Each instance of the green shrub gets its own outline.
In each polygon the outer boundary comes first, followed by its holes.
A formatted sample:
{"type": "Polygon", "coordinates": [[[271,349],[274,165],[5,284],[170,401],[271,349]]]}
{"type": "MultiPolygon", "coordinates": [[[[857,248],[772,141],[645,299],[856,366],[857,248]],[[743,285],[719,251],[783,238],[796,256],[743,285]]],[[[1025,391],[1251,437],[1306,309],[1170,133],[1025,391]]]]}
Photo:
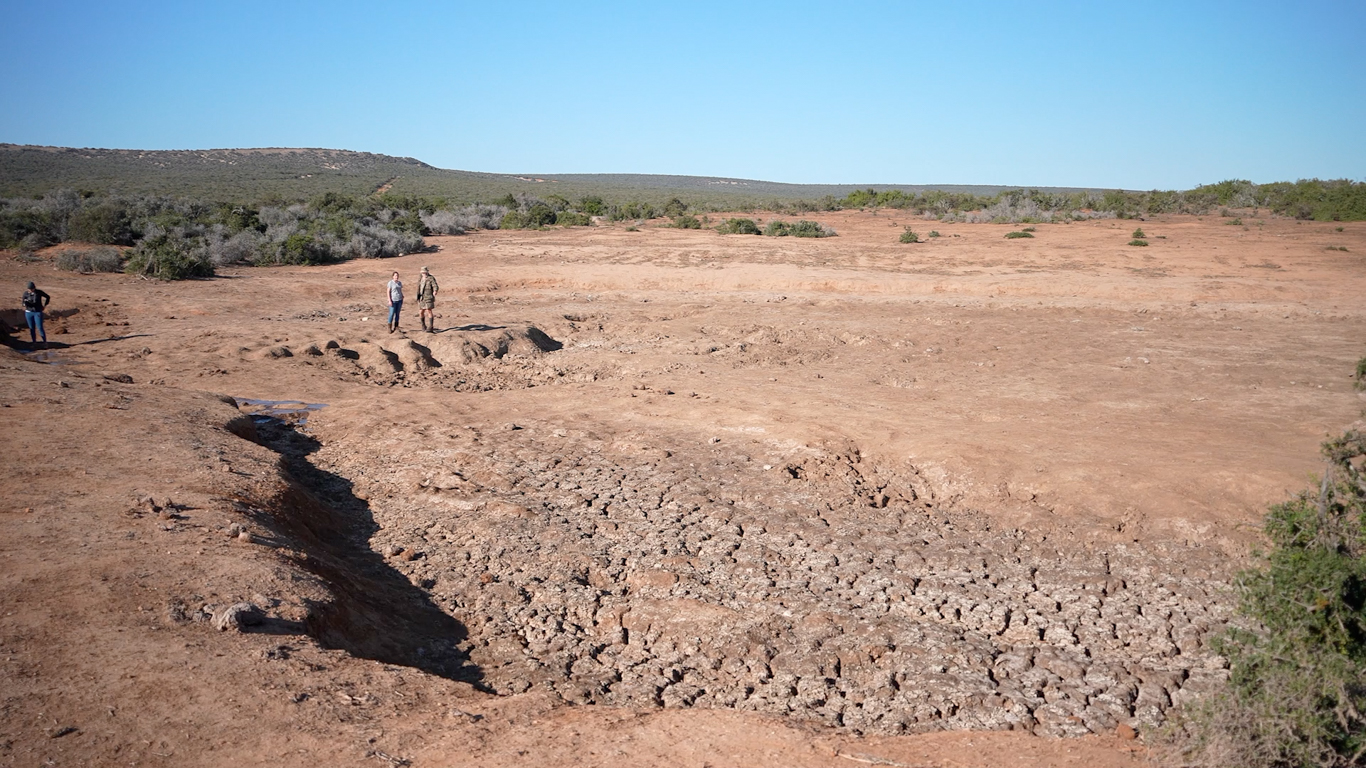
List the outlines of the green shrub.
{"type": "Polygon", "coordinates": [[[1316,491],[1303,491],[1292,500],[1272,507],[1263,527],[1272,547],[1257,567],[1242,573],[1236,581],[1240,613],[1245,619],[1212,640],[1211,648],[1229,661],[1228,687],[1182,715],[1170,740],[1183,765],[1261,768],[1358,765],[1366,750],[1366,479],[1359,462],[1366,449],[1366,434],[1350,432],[1323,445],[1327,468],[1316,491]]]}
{"type": "Polygon", "coordinates": [[[918,233],[914,232],[910,227],[906,227],[904,232],[900,235],[899,242],[906,244],[917,243],[921,241],[918,233]]]}
{"type": "Polygon", "coordinates": [[[68,237],[72,240],[100,244],[129,246],[134,244],[134,234],[131,220],[126,210],[121,206],[111,203],[104,203],[80,209],[72,214],[68,227],[68,237]]]}
{"type": "Polygon", "coordinates": [[[1144,247],[1148,246],[1149,244],[1146,240],[1137,238],[1131,239],[1128,243],[1129,246],[1144,247]]]}
{"type": "Polygon", "coordinates": [[[498,229],[505,230],[524,229],[531,226],[529,217],[523,212],[516,210],[510,210],[499,220],[498,229]]]}
{"type": "Polygon", "coordinates": [[[530,226],[540,227],[550,225],[556,223],[556,212],[548,205],[542,202],[538,202],[531,205],[526,212],[527,219],[530,226]]]}
{"type": "Polygon", "coordinates": [[[772,236],[817,237],[815,238],[834,236],[834,232],[813,221],[803,220],[791,223],[772,219],[764,229],[763,234],[767,236],[772,236]]]}
{"type": "Polygon", "coordinates": [[[1146,238],[1146,236],[1142,229],[1138,227],[1132,234],[1132,238],[1136,240],[1140,240],[1146,238]]]}
{"type": "Polygon", "coordinates": [[[942,235],[936,230],[932,230],[928,233],[928,237],[933,238],[938,238],[942,235]]]}
{"type": "Polygon", "coordinates": [[[678,217],[685,213],[688,209],[688,205],[675,196],[665,203],[663,210],[664,215],[672,217],[678,217]]]}
{"type": "Polygon", "coordinates": [[[684,229],[700,229],[702,225],[700,220],[696,216],[685,214],[674,216],[672,227],[684,229]]]}
{"type": "Polygon", "coordinates": [[[1355,372],[1355,388],[1359,390],[1366,389],[1366,357],[1364,357],[1357,362],[1355,372]]]}
{"type": "Polygon", "coordinates": [[[1224,223],[1227,225],[1236,226],[1241,226],[1243,223],[1241,218],[1233,218],[1224,223]]]}
{"type": "Polygon", "coordinates": [[[1026,231],[1013,231],[1007,233],[1004,237],[1007,239],[1032,238],[1035,236],[1031,233],[1026,231]]]}
{"type": "Polygon", "coordinates": [[[728,218],[716,227],[717,231],[722,234],[738,234],[761,235],[762,231],[754,220],[747,218],[728,218]]]}
{"type": "Polygon", "coordinates": [[[56,267],[62,270],[78,272],[83,274],[98,273],[110,273],[122,271],[123,265],[122,255],[117,248],[109,247],[101,247],[89,249],[69,249],[61,251],[56,257],[56,267]]]}
{"type": "Polygon", "coordinates": [[[592,223],[592,217],[585,213],[578,213],[570,211],[561,211],[556,214],[555,224],[566,227],[573,226],[590,226],[592,223]]]}
{"type": "Polygon", "coordinates": [[[1036,231],[1036,228],[1032,226],[1028,227],[1024,227],[1021,231],[1029,233],[1032,233],[1036,231]]]}
{"type": "Polygon", "coordinates": [[[1336,228],[1335,226],[1335,231],[1340,233],[1344,231],[1344,228],[1341,226],[1337,226],[1336,228]]]}
{"type": "Polygon", "coordinates": [[[1330,246],[1332,245],[1326,247],[1326,250],[1335,251],[1347,252],[1349,250],[1344,246],[1330,246]]]}
{"type": "Polygon", "coordinates": [[[213,276],[215,267],[193,240],[169,233],[162,233],[144,238],[133,250],[125,266],[125,272],[166,280],[174,280],[213,276]]]}
{"type": "Polygon", "coordinates": [[[269,263],[299,265],[310,265],[326,263],[334,260],[330,250],[311,235],[303,233],[296,233],[286,238],[279,246],[277,256],[272,260],[264,260],[259,263],[265,264],[269,263]]]}
{"type": "Polygon", "coordinates": [[[579,200],[578,209],[582,212],[590,216],[594,216],[603,215],[607,210],[603,200],[600,196],[585,196],[579,200]]]}

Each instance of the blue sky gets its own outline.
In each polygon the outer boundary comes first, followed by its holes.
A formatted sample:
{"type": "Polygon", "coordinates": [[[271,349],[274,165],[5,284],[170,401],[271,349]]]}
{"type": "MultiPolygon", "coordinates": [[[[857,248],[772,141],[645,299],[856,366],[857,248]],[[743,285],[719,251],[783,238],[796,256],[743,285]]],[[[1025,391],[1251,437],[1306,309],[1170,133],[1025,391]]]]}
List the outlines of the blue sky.
{"type": "Polygon", "coordinates": [[[189,2],[0,1],[0,142],[147,149],[292,146],[339,148],[415,157],[438,167],[506,173],[657,173],[737,177],[801,183],[942,183],[1182,189],[1234,177],[1263,182],[1312,177],[1366,179],[1366,2],[947,2],[604,4],[550,3],[189,2]]]}

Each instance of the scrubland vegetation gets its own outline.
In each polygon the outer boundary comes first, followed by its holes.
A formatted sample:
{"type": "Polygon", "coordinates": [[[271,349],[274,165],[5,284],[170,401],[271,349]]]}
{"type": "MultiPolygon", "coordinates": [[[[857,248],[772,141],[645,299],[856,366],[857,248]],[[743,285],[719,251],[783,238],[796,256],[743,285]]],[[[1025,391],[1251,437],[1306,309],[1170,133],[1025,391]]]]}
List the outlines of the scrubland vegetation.
{"type": "Polygon", "coordinates": [[[1236,584],[1242,619],[1213,643],[1214,650],[1229,660],[1230,679],[1226,690],[1195,705],[1167,736],[1181,765],[1259,768],[1360,765],[1366,750],[1366,476],[1360,463],[1366,451],[1366,434],[1351,432],[1324,444],[1325,471],[1317,487],[1271,509],[1263,527],[1270,544],[1259,566],[1242,573],[1236,584]]]}
{"type": "MultiPolygon", "coordinates": [[[[565,176],[564,182],[436,169],[412,159],[327,150],[217,150],[202,152],[140,152],[3,146],[0,152],[0,190],[46,189],[32,196],[0,197],[0,248],[32,250],[68,241],[130,249],[61,259],[59,267],[81,271],[106,271],[115,263],[137,273],[165,278],[209,275],[225,264],[318,264],[347,259],[395,256],[423,249],[425,236],[459,234],[473,230],[592,226],[596,221],[629,222],[635,230],[646,220],[668,218],[673,228],[701,229],[708,213],[739,210],[768,211],[783,217],[852,208],[893,208],[933,221],[1004,223],[1066,222],[1094,218],[1128,218],[1164,213],[1206,214],[1217,210],[1239,225],[1231,210],[1264,209],[1271,215],[1320,220],[1366,220],[1366,182],[1310,180],[1259,185],[1234,179],[1185,191],[1005,190],[989,195],[961,189],[860,189],[799,200],[780,196],[791,191],[817,192],[828,187],[728,181],[723,189],[693,177],[565,176]],[[73,188],[47,189],[52,178],[73,181],[73,188]],[[131,191],[151,186],[167,191],[159,194],[131,191]],[[496,193],[512,184],[535,189],[496,193]],[[393,191],[395,187],[424,190],[423,194],[393,191]]],[[[727,218],[714,228],[721,233],[825,238],[836,233],[816,221],[771,219],[762,227],[752,218],[727,218]]],[[[1031,237],[1028,227],[1007,237],[1031,237]]],[[[1148,244],[1137,235],[1130,245],[1148,244]]]]}

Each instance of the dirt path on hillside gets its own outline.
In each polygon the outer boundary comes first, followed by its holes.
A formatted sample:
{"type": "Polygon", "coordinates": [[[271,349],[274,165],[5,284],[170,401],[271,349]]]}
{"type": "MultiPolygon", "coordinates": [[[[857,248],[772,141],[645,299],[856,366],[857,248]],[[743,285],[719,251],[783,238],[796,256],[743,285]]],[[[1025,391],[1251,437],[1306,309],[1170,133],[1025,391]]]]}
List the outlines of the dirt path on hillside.
{"type": "Polygon", "coordinates": [[[31,278],[53,296],[52,349],[1,359],[0,572],[0,763],[171,765],[316,761],[343,764],[609,765],[1137,765],[1129,735],[1160,723],[1169,707],[1217,683],[1223,670],[1204,642],[1228,618],[1227,576],[1244,562],[1266,505],[1305,485],[1322,439],[1363,418],[1350,373],[1366,348],[1366,225],[1207,217],[1037,225],[1034,239],[1005,240],[1006,226],[921,223],[898,215],[843,212],[817,216],[841,234],[821,241],[613,227],[431,237],[436,253],[315,268],[233,269],[214,279],[167,284],[118,275],[73,275],[5,258],[0,279],[16,288],[31,278]],[[413,285],[424,264],[442,281],[437,334],[418,332],[415,307],[394,336],[383,329],[383,283],[395,268],[413,285]],[[911,246],[895,242],[905,225],[942,235],[911,246]],[[1151,245],[1124,245],[1140,223],[1151,245]]]}

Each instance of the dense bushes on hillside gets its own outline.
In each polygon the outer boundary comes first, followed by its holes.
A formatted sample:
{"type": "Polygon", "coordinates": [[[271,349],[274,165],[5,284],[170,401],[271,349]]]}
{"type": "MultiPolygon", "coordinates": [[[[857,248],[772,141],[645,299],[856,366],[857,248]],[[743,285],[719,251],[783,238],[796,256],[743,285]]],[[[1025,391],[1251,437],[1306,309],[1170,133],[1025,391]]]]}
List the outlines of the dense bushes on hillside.
{"type": "Polygon", "coordinates": [[[305,203],[268,202],[257,206],[216,205],[198,201],[149,196],[93,197],[62,190],[37,199],[0,199],[0,247],[30,249],[70,241],[134,247],[127,262],[128,271],[163,278],[203,276],[226,264],[317,264],[353,258],[389,257],[423,249],[423,235],[429,231],[422,218],[437,213],[425,201],[385,197],[355,198],[328,192],[305,203]]]}
{"type": "Polygon", "coordinates": [[[897,189],[880,191],[872,189],[854,191],[838,202],[843,208],[868,208],[887,207],[912,211],[928,218],[969,223],[1025,223],[1064,221],[1092,218],[1125,218],[1164,213],[1207,214],[1218,208],[1266,208],[1277,215],[1316,220],[1366,220],[1366,183],[1343,180],[1323,181],[1315,179],[1259,185],[1243,180],[1230,180],[1183,191],[1124,192],[1126,191],[1057,193],[1015,189],[992,196],[936,191],[909,193],[897,189]]]}

